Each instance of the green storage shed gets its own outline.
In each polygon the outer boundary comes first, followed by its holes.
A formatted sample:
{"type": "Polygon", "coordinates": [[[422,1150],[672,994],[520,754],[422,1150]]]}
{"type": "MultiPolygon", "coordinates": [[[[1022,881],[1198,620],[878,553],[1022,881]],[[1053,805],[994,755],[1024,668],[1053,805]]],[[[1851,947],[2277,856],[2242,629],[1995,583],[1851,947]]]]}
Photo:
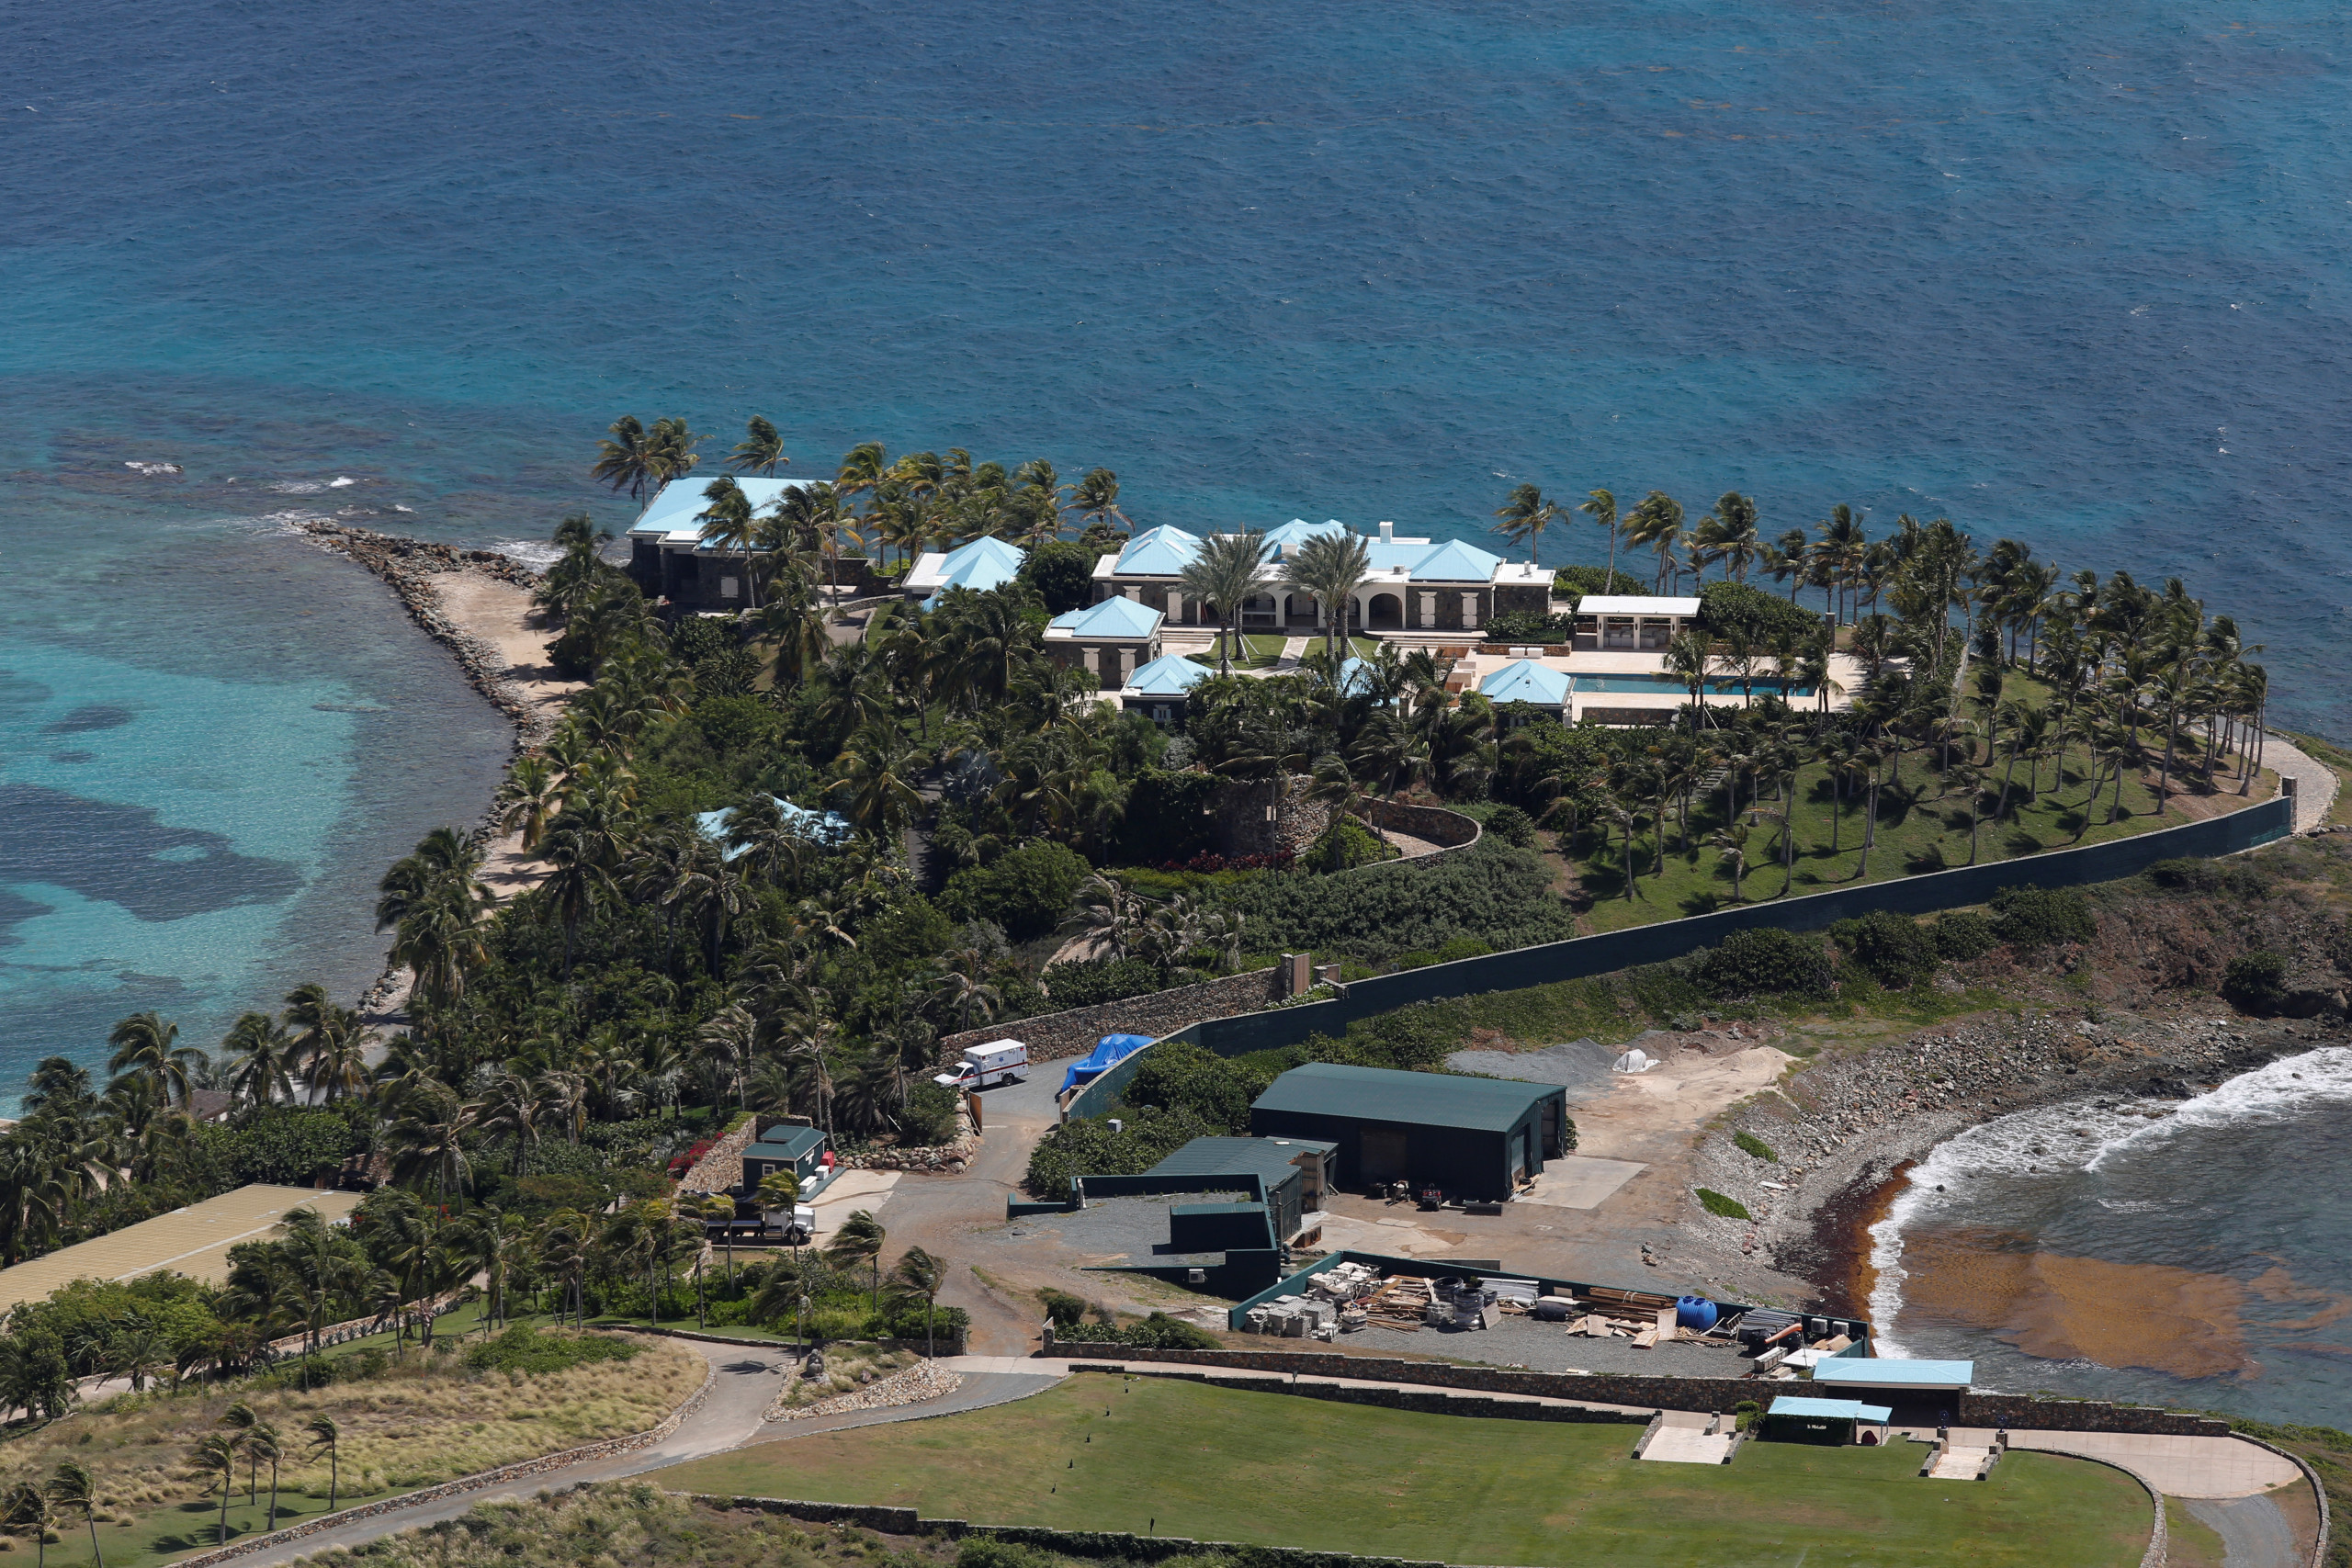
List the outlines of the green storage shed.
{"type": "Polygon", "coordinates": [[[1326,1140],[1336,1145],[1334,1185],[1359,1188],[1402,1179],[1418,1188],[1435,1185],[1451,1196],[1475,1201],[1506,1201],[1549,1159],[1566,1153],[1566,1089],[1523,1082],[1314,1063],[1283,1073],[1251,1106],[1251,1131],[1260,1136],[1326,1140]]]}

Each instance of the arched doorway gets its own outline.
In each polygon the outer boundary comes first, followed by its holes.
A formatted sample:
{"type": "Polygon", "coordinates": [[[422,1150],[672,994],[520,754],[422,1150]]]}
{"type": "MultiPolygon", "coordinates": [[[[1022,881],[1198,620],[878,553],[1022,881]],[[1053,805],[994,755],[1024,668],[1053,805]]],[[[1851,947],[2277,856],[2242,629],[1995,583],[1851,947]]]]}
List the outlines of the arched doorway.
{"type": "Polygon", "coordinates": [[[1371,595],[1365,604],[1364,626],[1374,629],[1401,629],[1403,626],[1403,604],[1400,595],[1383,592],[1371,595]]]}

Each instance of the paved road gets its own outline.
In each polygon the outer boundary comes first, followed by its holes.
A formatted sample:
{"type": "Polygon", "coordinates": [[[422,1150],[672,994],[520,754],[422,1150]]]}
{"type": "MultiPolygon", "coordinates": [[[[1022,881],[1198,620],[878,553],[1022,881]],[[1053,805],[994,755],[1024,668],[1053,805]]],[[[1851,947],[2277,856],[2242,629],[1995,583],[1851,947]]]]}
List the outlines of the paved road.
{"type": "Polygon", "coordinates": [[[2222,1536],[2224,1544],[2226,1568],[2307,1568],[2309,1554],[2298,1548],[2294,1529],[2272,1498],[2266,1495],[2222,1500],[2208,1499],[2184,1500],[2178,1506],[2222,1536]]]}
{"type": "Polygon", "coordinates": [[[761,1434],[763,1414],[783,1385],[788,1361],[780,1349],[673,1341],[705,1356],[716,1369],[715,1383],[701,1408],[667,1438],[651,1449],[603,1461],[594,1461],[367,1518],[235,1559],[240,1568],[264,1568],[458,1517],[488,1501],[522,1499],[546,1491],[616,1479],[739,1447],[761,1434]]]}
{"type": "Polygon", "coordinates": [[[2277,732],[2272,732],[2263,746],[2264,765],[2297,781],[2298,792],[2294,825],[2296,831],[2307,831],[2325,821],[2333,807],[2340,781],[2335,772],[2300,750],[2277,732]]]}

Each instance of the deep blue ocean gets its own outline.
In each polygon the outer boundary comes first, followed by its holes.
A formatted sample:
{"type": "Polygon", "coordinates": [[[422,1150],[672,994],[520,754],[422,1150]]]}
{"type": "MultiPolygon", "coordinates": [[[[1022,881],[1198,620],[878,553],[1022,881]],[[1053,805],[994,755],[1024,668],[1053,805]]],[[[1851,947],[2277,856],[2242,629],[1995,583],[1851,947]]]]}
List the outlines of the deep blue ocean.
{"type": "MultiPolygon", "coordinates": [[[[750,413],[774,418],[803,473],[863,440],[1117,469],[1133,518],[1195,526],[1329,517],[1476,536],[1512,483],[1677,493],[1695,514],[1725,488],[1756,493],[1770,532],[1855,502],[1881,530],[1905,511],[2025,541],[2064,566],[2177,575],[2267,647],[2282,718],[2352,734],[2352,705],[2329,660],[2346,604],[2352,178],[2344,9],[2318,3],[1889,4],[1193,4],[549,6],[100,0],[0,11],[0,1083],[51,1050],[96,1060],[113,1018],[155,1005],[199,1040],[310,976],[355,992],[379,966],[366,908],[374,874],[423,829],[481,811],[506,733],[368,581],[285,531],[287,514],[325,513],[468,543],[537,538],[568,509],[629,515],[585,479],[594,438],[616,413],[680,414],[731,441],[750,413]]],[[[1601,536],[1587,525],[1547,537],[1547,559],[1595,559],[1601,536]]]]}

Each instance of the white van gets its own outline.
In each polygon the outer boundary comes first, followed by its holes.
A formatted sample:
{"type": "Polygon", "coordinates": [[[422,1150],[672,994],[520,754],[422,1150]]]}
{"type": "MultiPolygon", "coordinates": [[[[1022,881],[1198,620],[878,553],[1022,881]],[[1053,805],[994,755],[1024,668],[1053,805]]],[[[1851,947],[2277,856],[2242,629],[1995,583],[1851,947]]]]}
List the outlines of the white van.
{"type": "Polygon", "coordinates": [[[980,1089],[999,1083],[1025,1081],[1029,1058],[1025,1043],[1008,1039],[967,1048],[954,1071],[935,1075],[934,1081],[944,1087],[959,1089],[980,1089]]]}

